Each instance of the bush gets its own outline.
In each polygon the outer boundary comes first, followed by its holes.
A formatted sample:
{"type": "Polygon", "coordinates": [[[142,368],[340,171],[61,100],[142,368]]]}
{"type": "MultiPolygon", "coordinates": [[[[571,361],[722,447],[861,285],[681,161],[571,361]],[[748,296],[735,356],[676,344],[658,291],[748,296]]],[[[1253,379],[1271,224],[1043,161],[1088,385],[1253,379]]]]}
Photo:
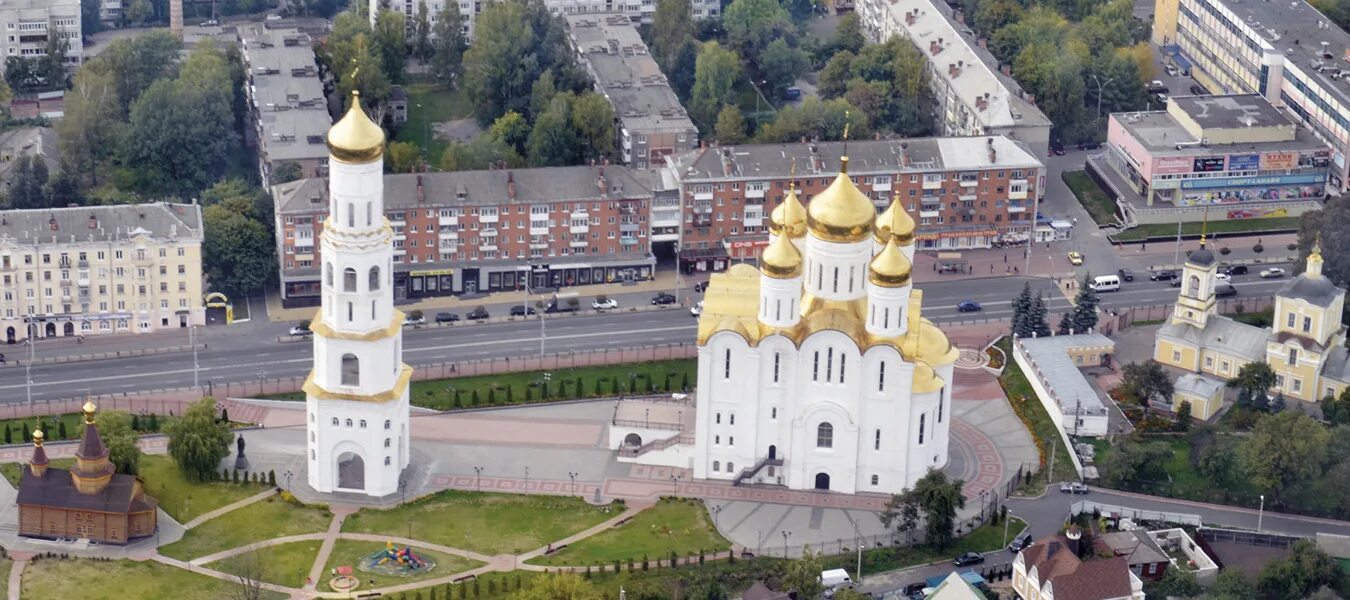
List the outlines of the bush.
{"type": "Polygon", "coordinates": [[[1253,246],[1252,250],[1256,253],[1261,253],[1264,251],[1264,247],[1262,244],[1258,243],[1253,246]]]}
{"type": "Polygon", "coordinates": [[[1220,254],[1225,256],[1231,253],[1231,249],[1226,246],[1224,246],[1219,249],[1220,254]]]}

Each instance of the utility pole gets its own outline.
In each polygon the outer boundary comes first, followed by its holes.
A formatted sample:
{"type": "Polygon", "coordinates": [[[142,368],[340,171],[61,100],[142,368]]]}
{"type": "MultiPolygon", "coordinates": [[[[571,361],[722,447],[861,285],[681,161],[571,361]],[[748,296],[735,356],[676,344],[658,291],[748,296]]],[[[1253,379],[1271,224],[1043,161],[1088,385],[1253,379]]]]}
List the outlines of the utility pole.
{"type": "Polygon", "coordinates": [[[1108,78],[1104,83],[1099,80],[1096,74],[1092,74],[1092,78],[1097,84],[1098,90],[1097,99],[1096,116],[1100,119],[1101,111],[1102,91],[1105,86],[1113,81],[1115,78],[1108,78]]]}
{"type": "Polygon", "coordinates": [[[1176,246],[1174,256],[1174,265],[1180,265],[1180,255],[1182,235],[1182,223],[1181,216],[1179,213],[1177,227],[1176,246]]]}
{"type": "Polygon", "coordinates": [[[856,583],[861,584],[863,580],[863,575],[861,569],[862,552],[864,545],[860,538],[857,545],[857,565],[856,569],[857,581],[856,583]]]}
{"type": "Polygon", "coordinates": [[[1008,541],[1008,523],[1009,519],[1004,518],[1004,523],[1005,525],[1003,539],[1003,546],[1007,547],[1008,541]]]}
{"type": "Polygon", "coordinates": [[[35,358],[35,341],[34,337],[37,329],[35,324],[31,323],[31,318],[28,323],[28,337],[27,341],[30,352],[29,360],[25,366],[25,374],[27,401],[30,408],[33,405],[31,367],[35,358]]]}
{"type": "Polygon", "coordinates": [[[195,324],[190,324],[189,329],[189,340],[193,355],[193,376],[194,380],[193,389],[199,391],[199,367],[197,346],[195,344],[195,324]]]}
{"type": "Polygon", "coordinates": [[[1049,464],[1049,468],[1047,471],[1047,484],[1052,483],[1053,471],[1053,467],[1056,453],[1058,445],[1052,445],[1052,452],[1049,464]]]}

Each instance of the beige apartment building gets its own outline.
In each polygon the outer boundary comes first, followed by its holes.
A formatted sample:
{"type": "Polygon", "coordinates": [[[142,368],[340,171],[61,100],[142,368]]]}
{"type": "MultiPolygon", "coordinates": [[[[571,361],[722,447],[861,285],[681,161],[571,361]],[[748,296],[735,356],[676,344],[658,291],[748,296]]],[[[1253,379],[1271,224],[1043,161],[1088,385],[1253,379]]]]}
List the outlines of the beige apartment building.
{"type": "Polygon", "coordinates": [[[194,204],[153,204],[0,211],[0,330],[6,343],[17,343],[32,334],[40,338],[85,335],[140,333],[205,324],[201,258],[203,231],[201,208],[194,204]]]}
{"type": "Polygon", "coordinates": [[[81,4],[79,0],[8,0],[0,3],[0,23],[3,23],[4,37],[0,39],[4,59],[11,57],[35,58],[45,56],[49,36],[55,35],[67,40],[69,46],[66,59],[69,65],[80,65],[83,57],[83,47],[81,33],[81,4]]]}

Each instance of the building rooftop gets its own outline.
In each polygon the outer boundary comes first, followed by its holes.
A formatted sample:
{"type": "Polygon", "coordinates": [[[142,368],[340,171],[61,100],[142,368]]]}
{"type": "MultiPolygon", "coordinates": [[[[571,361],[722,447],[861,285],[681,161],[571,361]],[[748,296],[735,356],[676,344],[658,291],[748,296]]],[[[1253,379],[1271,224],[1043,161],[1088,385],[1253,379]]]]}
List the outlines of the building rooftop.
{"type": "Polygon", "coordinates": [[[1270,329],[1245,324],[1221,315],[1212,315],[1207,318],[1205,328],[1201,329],[1188,324],[1170,321],[1161,326],[1157,335],[1161,338],[1183,341],[1198,347],[1220,349],[1227,353],[1253,361],[1262,360],[1265,354],[1266,344],[1270,333],[1270,329]]]}
{"type": "Polygon", "coordinates": [[[997,168],[1020,169],[1042,168],[1042,163],[1021,145],[1003,136],[948,138],[919,138],[899,140],[765,144],[703,148],[672,158],[671,162],[685,182],[702,180],[778,178],[790,176],[794,164],[799,178],[837,173],[846,146],[848,151],[850,173],[857,175],[877,173],[924,172],[997,168]]]}
{"type": "Polygon", "coordinates": [[[262,127],[262,134],[268,139],[259,141],[265,147],[268,160],[296,160],[316,158],[326,158],[329,154],[325,141],[326,132],[333,125],[327,110],[288,110],[283,111],[259,113],[259,120],[262,127]]]}
{"type": "Polygon", "coordinates": [[[1269,0],[1265,2],[1254,1],[1218,0],[1221,4],[1240,18],[1242,26],[1255,32],[1262,48],[1284,56],[1286,70],[1294,70],[1302,77],[1313,80],[1343,103],[1350,104],[1350,78],[1331,79],[1331,75],[1348,66],[1341,62],[1350,48],[1350,35],[1304,0],[1269,0]]]}
{"type": "Polygon", "coordinates": [[[1298,276],[1286,283],[1279,291],[1277,295],[1285,298],[1300,299],[1324,308],[1330,306],[1336,298],[1345,294],[1345,290],[1338,287],[1326,276],[1316,277],[1310,277],[1305,273],[1298,276]]]}
{"type": "Polygon", "coordinates": [[[925,599],[930,600],[983,600],[987,597],[965,579],[961,573],[950,572],[942,581],[925,599]]]}
{"type": "Polygon", "coordinates": [[[1183,393],[1203,398],[1211,398],[1215,392],[1225,387],[1225,382],[1195,373],[1186,373],[1177,378],[1173,390],[1178,393],[1183,393]]]}
{"type": "Polygon", "coordinates": [[[907,31],[910,39],[933,65],[932,74],[948,83],[971,113],[987,128],[1036,125],[1051,126],[1051,121],[1027,97],[1019,84],[1000,70],[997,59],[986,49],[980,47],[973,31],[965,24],[957,22],[950,7],[946,3],[927,0],[894,0],[881,4],[891,12],[891,18],[907,31]],[[983,111],[977,107],[977,98],[983,98],[986,104],[983,111]],[[931,52],[933,43],[941,46],[937,55],[931,52]],[[962,65],[958,71],[952,72],[948,65],[962,65]],[[912,23],[907,19],[906,14],[914,14],[912,23]]]}
{"type": "MultiPolygon", "coordinates": [[[[606,165],[504,170],[437,172],[418,174],[385,174],[384,179],[385,209],[395,209],[418,206],[468,206],[602,200],[649,200],[652,196],[650,189],[634,177],[633,171],[624,166],[606,165]],[[602,194],[600,180],[603,175],[605,190],[602,194]]],[[[274,186],[273,191],[277,214],[327,211],[328,181],[322,178],[311,178],[274,186]]]]}
{"type": "MultiPolygon", "coordinates": [[[[1224,144],[1211,142],[1201,145],[1202,139],[1186,129],[1176,118],[1164,111],[1141,112],[1117,113],[1111,115],[1130,136],[1134,138],[1154,156],[1189,156],[1204,155],[1223,156],[1228,154],[1245,152],[1308,151],[1327,151],[1328,147],[1306,128],[1296,128],[1294,139],[1286,141],[1270,141],[1224,144]]],[[[1229,112],[1223,116],[1211,115],[1204,118],[1213,121],[1229,118],[1235,122],[1242,117],[1242,112],[1229,112]]],[[[1188,97],[1172,97],[1174,101],[1188,100],[1188,97]]]]}
{"type": "MultiPolygon", "coordinates": [[[[1053,586],[1055,600],[1100,600],[1108,598],[1130,598],[1132,588],[1131,575],[1127,561],[1121,557],[1084,560],[1075,554],[1073,541],[1066,538],[1063,533],[1036,541],[1031,547],[1021,551],[1020,555],[1029,573],[1034,566],[1039,574],[1042,587],[1048,582],[1053,586]]],[[[1092,556],[1089,549],[1084,555],[1092,556]]]]}
{"type": "Polygon", "coordinates": [[[0,132],[0,182],[7,187],[11,182],[18,158],[25,155],[39,157],[46,165],[51,176],[55,175],[60,166],[60,154],[55,130],[50,127],[20,127],[0,132]]]}
{"type": "Polygon", "coordinates": [[[124,241],[140,235],[162,240],[202,240],[202,224],[200,205],[160,203],[0,211],[0,244],[75,243],[99,241],[124,241]]]}
{"type": "Polygon", "coordinates": [[[631,132],[697,132],[694,125],[630,20],[625,15],[603,14],[566,15],[569,37],[580,61],[585,64],[596,82],[596,87],[610,102],[624,127],[631,132]]]}
{"type": "Polygon", "coordinates": [[[1106,408],[1097,391],[1093,388],[1070,355],[1071,351],[1079,352],[1091,349],[1099,353],[1108,353],[1114,350],[1115,342],[1101,333],[1087,333],[1033,338],[1019,338],[1020,342],[1027,357],[1034,363],[1047,390],[1055,399],[1064,415],[1106,415],[1106,408]]]}
{"type": "Polygon", "coordinates": [[[239,33],[240,46],[248,69],[250,97],[259,119],[260,131],[259,145],[269,160],[323,159],[329,155],[323,139],[332,122],[309,35],[292,28],[270,29],[261,24],[246,25],[239,33]]]}
{"type": "Polygon", "coordinates": [[[1170,100],[1205,129],[1225,129],[1257,126],[1264,127],[1277,126],[1292,127],[1293,123],[1284,112],[1271,105],[1264,97],[1255,94],[1229,95],[1177,96],[1170,100]]]}
{"type": "Polygon", "coordinates": [[[1112,550],[1116,556],[1124,557],[1131,566],[1136,565],[1169,562],[1170,558],[1150,535],[1143,528],[1127,531],[1117,531],[1099,535],[1098,539],[1112,550]]]}

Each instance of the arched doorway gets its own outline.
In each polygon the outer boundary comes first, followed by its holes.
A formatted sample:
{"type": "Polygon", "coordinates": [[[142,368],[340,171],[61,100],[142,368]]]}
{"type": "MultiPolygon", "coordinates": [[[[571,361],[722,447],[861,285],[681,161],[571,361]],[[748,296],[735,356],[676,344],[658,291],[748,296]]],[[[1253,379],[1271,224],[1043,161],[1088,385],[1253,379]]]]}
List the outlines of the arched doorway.
{"type": "Polygon", "coordinates": [[[635,433],[631,433],[626,435],[623,442],[624,446],[631,447],[640,447],[642,443],[641,437],[635,433]]]}
{"type": "Polygon", "coordinates": [[[6,333],[6,341],[8,344],[12,344],[16,343],[16,332],[15,328],[11,326],[7,328],[6,333]]]}
{"type": "Polygon", "coordinates": [[[360,455],[350,452],[345,452],[337,457],[337,487],[349,490],[364,490],[364,460],[360,455]]]}
{"type": "Polygon", "coordinates": [[[75,327],[73,322],[66,322],[63,327],[63,336],[75,336],[75,327]]]}
{"type": "Polygon", "coordinates": [[[55,323],[50,322],[45,325],[45,333],[46,337],[56,337],[56,327],[55,323]]]}
{"type": "Polygon", "coordinates": [[[776,460],[776,445],[770,445],[768,451],[768,459],[772,461],[772,460],[776,460]]]}
{"type": "Polygon", "coordinates": [[[814,488],[818,490],[830,490],[830,478],[828,474],[824,473],[818,473],[815,477],[815,483],[814,488]]]}

